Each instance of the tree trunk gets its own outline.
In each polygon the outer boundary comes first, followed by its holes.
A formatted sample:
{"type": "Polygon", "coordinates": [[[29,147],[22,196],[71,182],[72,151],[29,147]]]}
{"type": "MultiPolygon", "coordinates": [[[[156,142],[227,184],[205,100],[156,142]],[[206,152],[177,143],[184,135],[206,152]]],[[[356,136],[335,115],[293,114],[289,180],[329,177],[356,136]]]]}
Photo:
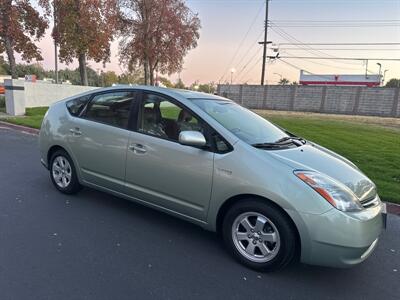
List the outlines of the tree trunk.
{"type": "Polygon", "coordinates": [[[143,66],[144,68],[144,84],[147,85],[149,84],[149,68],[148,68],[149,66],[147,58],[145,58],[143,66]]]}
{"type": "Polygon", "coordinates": [[[85,54],[79,54],[78,61],[79,59],[79,70],[81,82],[81,85],[88,86],[88,81],[86,63],[86,58],[85,54]]]}
{"type": "Polygon", "coordinates": [[[153,86],[155,85],[154,78],[154,69],[150,67],[149,69],[150,77],[149,75],[150,79],[150,85],[153,86]]]}
{"type": "Polygon", "coordinates": [[[155,86],[156,84],[158,87],[159,82],[158,81],[157,74],[158,76],[156,69],[157,71],[158,62],[157,60],[155,64],[150,64],[149,70],[150,68],[150,79],[151,85],[155,86]]]}
{"type": "Polygon", "coordinates": [[[5,43],[5,47],[7,55],[11,73],[12,79],[18,79],[18,75],[16,69],[16,65],[13,48],[12,49],[12,44],[11,40],[7,37],[6,36],[5,43]]]}

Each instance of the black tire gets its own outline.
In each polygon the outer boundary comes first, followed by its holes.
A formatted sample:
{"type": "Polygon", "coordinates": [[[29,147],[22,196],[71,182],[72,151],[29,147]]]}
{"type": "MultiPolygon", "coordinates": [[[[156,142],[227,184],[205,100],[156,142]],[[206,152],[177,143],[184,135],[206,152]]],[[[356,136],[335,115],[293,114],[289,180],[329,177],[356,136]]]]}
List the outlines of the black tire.
{"type": "MultiPolygon", "coordinates": [[[[224,242],[228,250],[233,256],[236,259],[245,266],[258,271],[269,272],[281,269],[293,261],[296,256],[297,238],[296,230],[293,224],[286,214],[273,204],[261,199],[247,199],[233,205],[227,212],[223,220],[222,231],[224,242]],[[261,262],[252,261],[238,250],[238,243],[236,240],[236,246],[233,236],[233,226],[237,227],[238,222],[234,224],[234,221],[247,213],[256,213],[264,216],[271,221],[277,230],[279,237],[279,247],[276,246],[278,243],[267,244],[273,249],[277,249],[269,261],[261,262]]],[[[270,223],[266,223],[271,228],[271,232],[275,232],[271,226],[270,223]]],[[[252,243],[243,240],[243,243],[252,243]]],[[[261,252],[259,247],[256,251],[261,252]]],[[[254,243],[258,243],[255,241],[250,239],[254,243]]]]}
{"type": "Polygon", "coordinates": [[[78,192],[82,187],[79,182],[74,164],[72,160],[66,151],[60,149],[54,152],[51,157],[49,166],[50,176],[52,182],[57,189],[61,192],[65,194],[74,194],[78,192]],[[64,187],[57,183],[56,180],[53,170],[55,168],[54,164],[55,160],[61,158],[65,159],[68,163],[70,167],[70,168],[67,169],[70,170],[70,178],[68,181],[68,185],[67,183],[64,187]]]}

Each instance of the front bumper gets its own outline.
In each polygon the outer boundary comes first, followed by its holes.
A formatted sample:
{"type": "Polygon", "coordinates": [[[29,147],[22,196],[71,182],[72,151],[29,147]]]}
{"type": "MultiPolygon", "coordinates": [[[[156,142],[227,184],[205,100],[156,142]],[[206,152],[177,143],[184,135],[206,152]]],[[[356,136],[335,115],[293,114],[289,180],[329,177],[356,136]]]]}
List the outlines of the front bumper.
{"type": "Polygon", "coordinates": [[[334,209],[320,215],[300,213],[292,215],[299,231],[301,243],[301,261],[305,263],[310,264],[334,267],[348,267],[362,262],[371,254],[377,245],[378,239],[384,225],[384,203],[378,205],[364,210],[360,212],[347,213],[334,209]]]}

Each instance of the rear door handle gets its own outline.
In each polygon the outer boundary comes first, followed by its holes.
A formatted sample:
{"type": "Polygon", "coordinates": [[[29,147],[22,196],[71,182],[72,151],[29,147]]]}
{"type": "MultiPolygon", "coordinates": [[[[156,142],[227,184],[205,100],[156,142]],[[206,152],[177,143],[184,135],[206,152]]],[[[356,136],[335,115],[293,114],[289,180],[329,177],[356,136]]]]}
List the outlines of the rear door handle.
{"type": "Polygon", "coordinates": [[[144,145],[140,144],[134,144],[129,146],[129,150],[130,150],[137,154],[143,154],[147,152],[147,151],[144,145]]]}
{"type": "Polygon", "coordinates": [[[72,128],[68,131],[71,131],[69,132],[73,134],[71,135],[77,136],[81,136],[82,134],[82,133],[79,128],[72,128]]]}

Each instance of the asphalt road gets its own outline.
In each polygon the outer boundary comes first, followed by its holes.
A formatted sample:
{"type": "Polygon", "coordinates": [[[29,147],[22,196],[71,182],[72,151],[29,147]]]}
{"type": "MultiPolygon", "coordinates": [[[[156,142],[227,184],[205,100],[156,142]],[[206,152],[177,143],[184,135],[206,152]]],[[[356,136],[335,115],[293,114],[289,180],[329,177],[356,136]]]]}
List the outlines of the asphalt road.
{"type": "Polygon", "coordinates": [[[400,299],[400,217],[389,215],[387,231],[383,234],[377,250],[366,262],[351,269],[333,269],[296,264],[285,270],[271,274],[258,273],[243,267],[228,256],[217,236],[198,227],[164,214],[112,196],[86,188],[76,196],[62,195],[53,188],[47,172],[40,164],[37,146],[37,137],[0,127],[0,299],[158,299],[379,299],[400,299]]]}

